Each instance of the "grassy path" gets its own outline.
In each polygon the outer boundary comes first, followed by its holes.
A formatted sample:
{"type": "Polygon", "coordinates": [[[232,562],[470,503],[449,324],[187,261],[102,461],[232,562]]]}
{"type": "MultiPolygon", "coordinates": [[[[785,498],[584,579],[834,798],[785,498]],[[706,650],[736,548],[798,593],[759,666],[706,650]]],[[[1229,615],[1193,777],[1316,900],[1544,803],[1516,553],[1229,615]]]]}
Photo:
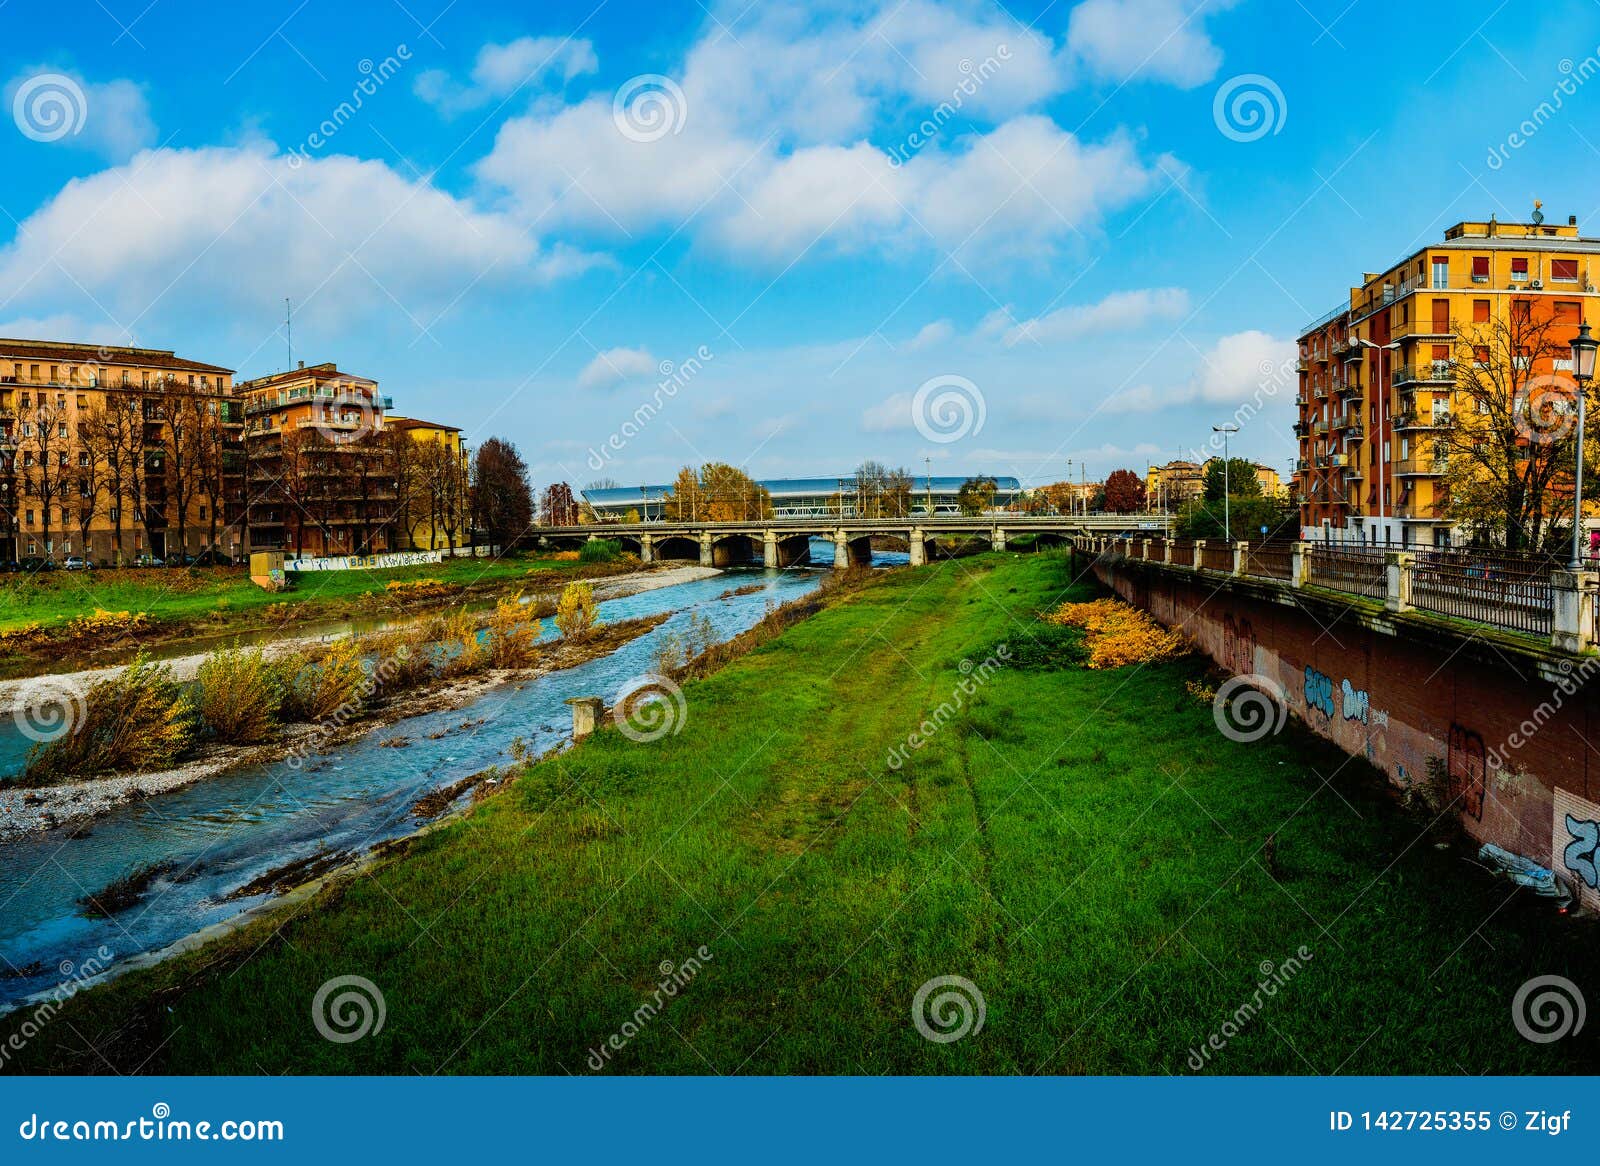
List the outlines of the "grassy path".
{"type": "Polygon", "coordinates": [[[1571,1071],[1596,1065],[1594,1033],[1547,1047],[1526,1043],[1510,1024],[1510,998],[1529,975],[1565,974],[1596,995],[1591,931],[1491,882],[1394,807],[1361,764],[1294,730],[1253,746],[1225,741],[1182,683],[1201,671],[1195,662],[1102,672],[1005,668],[986,681],[972,665],[1031,634],[1033,617],[1072,587],[1062,558],[989,556],[896,575],[807,621],[708,680],[689,685],[682,732],[640,745],[611,730],[525,774],[513,789],[272,930],[262,926],[73,1002],[20,1057],[24,1067],[157,1072],[593,1072],[590,1053],[618,1033],[603,1073],[874,1073],[1187,1072],[1186,1060],[1274,975],[1284,981],[1207,1066],[1222,1073],[1571,1071]],[[353,1044],[328,1043],[312,1027],[311,999],[325,980],[363,975],[384,994],[385,1027],[353,1044]],[[955,974],[976,984],[987,1008],[983,1029],[951,1044],[926,1041],[910,1021],[913,995],[930,978],[955,974]],[[678,976],[702,946],[711,956],[659,1010],[639,1012],[671,965],[678,976]],[[887,760],[921,721],[936,715],[946,723],[898,769],[887,760]],[[1283,962],[1303,946],[1312,957],[1286,976],[1283,962]]]}

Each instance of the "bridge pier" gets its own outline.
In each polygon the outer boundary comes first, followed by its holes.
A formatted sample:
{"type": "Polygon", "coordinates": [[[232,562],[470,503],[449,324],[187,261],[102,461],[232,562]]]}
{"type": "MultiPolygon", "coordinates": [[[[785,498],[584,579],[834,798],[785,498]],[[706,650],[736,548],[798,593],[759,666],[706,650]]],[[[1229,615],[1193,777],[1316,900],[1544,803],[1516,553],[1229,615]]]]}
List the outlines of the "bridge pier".
{"type": "Polygon", "coordinates": [[[834,538],[835,549],[834,556],[834,570],[846,570],[851,566],[849,541],[846,531],[840,529],[835,531],[834,538]]]}
{"type": "Polygon", "coordinates": [[[711,532],[702,532],[699,537],[700,559],[700,565],[708,567],[713,566],[713,542],[711,532]]]}
{"type": "Polygon", "coordinates": [[[649,564],[654,562],[654,536],[648,532],[640,535],[640,560],[642,564],[649,564]]]}
{"type": "Polygon", "coordinates": [[[923,531],[919,526],[911,531],[909,537],[909,566],[918,567],[926,564],[926,551],[923,531]]]}
{"type": "Polygon", "coordinates": [[[763,532],[763,564],[766,569],[775,569],[780,566],[778,551],[778,545],[776,532],[770,529],[763,532]]]}
{"type": "Polygon", "coordinates": [[[1006,531],[999,527],[995,527],[992,532],[991,545],[993,550],[997,552],[1003,552],[1006,548],[1006,531]]]}

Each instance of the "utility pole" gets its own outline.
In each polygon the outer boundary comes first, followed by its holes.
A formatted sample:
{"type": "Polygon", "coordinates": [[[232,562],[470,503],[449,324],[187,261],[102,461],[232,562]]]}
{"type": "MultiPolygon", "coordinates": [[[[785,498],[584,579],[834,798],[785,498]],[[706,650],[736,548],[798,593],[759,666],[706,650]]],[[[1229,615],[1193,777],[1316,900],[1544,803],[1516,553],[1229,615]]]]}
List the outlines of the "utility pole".
{"type": "Polygon", "coordinates": [[[931,457],[925,457],[925,482],[927,503],[926,508],[930,518],[933,514],[933,499],[931,481],[931,457]]]}

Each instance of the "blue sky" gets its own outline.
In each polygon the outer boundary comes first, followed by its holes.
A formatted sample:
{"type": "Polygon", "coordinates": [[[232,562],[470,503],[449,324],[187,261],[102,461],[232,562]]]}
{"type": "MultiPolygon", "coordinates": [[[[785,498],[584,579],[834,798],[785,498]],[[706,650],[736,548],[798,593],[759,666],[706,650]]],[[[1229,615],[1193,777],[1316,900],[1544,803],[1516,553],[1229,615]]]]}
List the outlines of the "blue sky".
{"type": "Polygon", "coordinates": [[[662,5],[394,0],[216,5],[173,0],[13,0],[0,9],[7,121],[0,120],[0,335],[140,342],[260,375],[284,367],[283,298],[296,301],[295,356],[378,378],[400,411],[515,440],[537,481],[663,481],[683,463],[730,460],[761,476],[846,473],[865,457],[949,474],[983,471],[1045,482],[1193,451],[1252,400],[1234,449],[1282,469],[1291,456],[1292,384],[1279,374],[1297,328],[1334,305],[1350,283],[1467,218],[1523,219],[1540,198],[1547,214],[1600,231],[1600,6],[1157,0],[662,5]]]}

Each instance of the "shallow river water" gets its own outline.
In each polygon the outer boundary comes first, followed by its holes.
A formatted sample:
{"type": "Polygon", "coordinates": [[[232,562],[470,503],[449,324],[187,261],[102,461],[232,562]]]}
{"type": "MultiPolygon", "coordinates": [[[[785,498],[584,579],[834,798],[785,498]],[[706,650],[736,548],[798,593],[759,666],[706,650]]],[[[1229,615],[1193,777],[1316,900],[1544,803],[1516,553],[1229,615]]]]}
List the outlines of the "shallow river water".
{"type": "Polygon", "coordinates": [[[493,689],[461,708],[417,716],[377,728],[295,768],[283,762],[248,767],[118,808],[90,822],[79,838],[62,829],[0,844],[0,1006],[62,983],[64,960],[80,966],[103,945],[117,961],[155,950],[265,901],[266,894],[234,899],[226,896],[271,870],[325,852],[358,852],[417,828],[410,808],[422,794],[510,759],[509,747],[518,736],[539,753],[570,737],[569,696],[598,695],[610,701],[626,682],[649,671],[661,637],[684,629],[692,612],[707,616],[723,640],[759,622],[768,605],[799,597],[819,584],[816,570],[734,572],[602,603],[599,611],[606,622],[672,611],[671,619],[610,655],[535,679],[493,689]],[[77,901],[122,877],[160,862],[170,866],[138,903],[108,919],[85,916],[77,901]],[[729,589],[759,583],[755,593],[721,598],[729,589]],[[384,747],[379,742],[399,736],[412,740],[407,748],[384,747]]]}

